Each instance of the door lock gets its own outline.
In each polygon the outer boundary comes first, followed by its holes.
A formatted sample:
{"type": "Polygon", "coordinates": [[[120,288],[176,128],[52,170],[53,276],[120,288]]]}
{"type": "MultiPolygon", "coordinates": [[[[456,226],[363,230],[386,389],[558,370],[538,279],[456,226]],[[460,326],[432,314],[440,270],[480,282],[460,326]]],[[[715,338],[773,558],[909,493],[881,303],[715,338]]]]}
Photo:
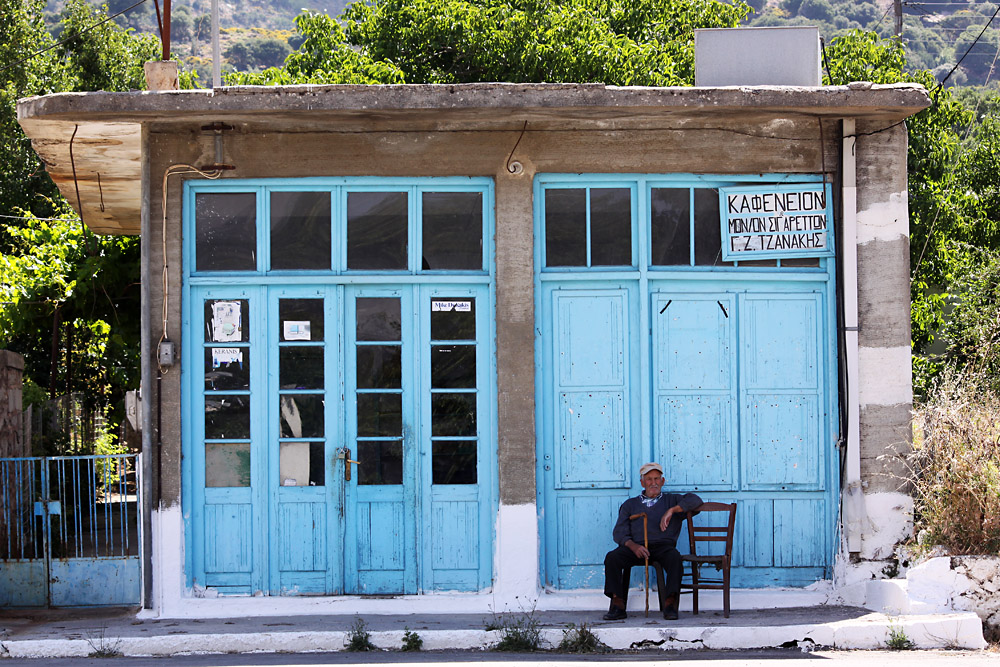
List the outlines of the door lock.
{"type": "Polygon", "coordinates": [[[352,471],[351,464],[360,465],[360,461],[354,460],[350,458],[351,454],[351,450],[348,448],[343,448],[339,450],[337,458],[345,461],[344,477],[345,481],[350,481],[352,478],[352,471]]]}

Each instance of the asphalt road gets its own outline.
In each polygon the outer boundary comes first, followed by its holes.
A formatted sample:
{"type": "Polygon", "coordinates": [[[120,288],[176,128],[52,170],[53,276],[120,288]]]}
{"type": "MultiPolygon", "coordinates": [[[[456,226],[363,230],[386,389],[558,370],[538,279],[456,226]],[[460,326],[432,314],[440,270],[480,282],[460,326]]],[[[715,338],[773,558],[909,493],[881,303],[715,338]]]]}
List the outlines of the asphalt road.
{"type": "Polygon", "coordinates": [[[894,667],[958,665],[962,667],[1000,667],[1000,651],[817,651],[805,653],[797,649],[747,651],[726,651],[696,650],[680,652],[648,651],[602,655],[573,655],[550,653],[505,654],[479,651],[405,652],[266,654],[174,656],[169,658],[7,659],[2,661],[3,667],[177,667],[267,667],[378,665],[460,666],[466,662],[477,667],[500,667],[511,663],[532,664],[546,663],[560,667],[579,667],[596,664],[606,667],[634,665],[638,662],[648,666],[682,663],[687,667],[706,665],[717,667],[818,667],[828,663],[866,667],[894,667]]]}

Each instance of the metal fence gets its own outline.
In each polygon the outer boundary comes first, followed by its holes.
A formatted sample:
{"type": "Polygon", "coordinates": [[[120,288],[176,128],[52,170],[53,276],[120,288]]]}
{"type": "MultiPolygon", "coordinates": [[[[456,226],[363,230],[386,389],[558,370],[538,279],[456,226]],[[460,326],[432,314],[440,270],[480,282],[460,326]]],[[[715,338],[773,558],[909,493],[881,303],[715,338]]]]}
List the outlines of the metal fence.
{"type": "Polygon", "coordinates": [[[138,500],[137,454],[0,459],[0,606],[61,606],[115,604],[134,604],[138,602],[139,568],[138,500]]]}

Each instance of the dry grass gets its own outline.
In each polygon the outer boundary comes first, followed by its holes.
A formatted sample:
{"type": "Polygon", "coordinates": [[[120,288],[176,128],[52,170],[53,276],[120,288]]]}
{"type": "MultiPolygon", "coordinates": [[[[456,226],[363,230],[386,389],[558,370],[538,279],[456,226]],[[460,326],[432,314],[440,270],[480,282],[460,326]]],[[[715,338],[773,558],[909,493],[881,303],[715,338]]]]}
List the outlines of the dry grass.
{"type": "Polygon", "coordinates": [[[921,546],[944,545],[952,554],[1000,554],[1000,397],[975,375],[945,373],[926,402],[916,408],[915,429],[919,435],[907,460],[914,495],[916,526],[921,546]]]}

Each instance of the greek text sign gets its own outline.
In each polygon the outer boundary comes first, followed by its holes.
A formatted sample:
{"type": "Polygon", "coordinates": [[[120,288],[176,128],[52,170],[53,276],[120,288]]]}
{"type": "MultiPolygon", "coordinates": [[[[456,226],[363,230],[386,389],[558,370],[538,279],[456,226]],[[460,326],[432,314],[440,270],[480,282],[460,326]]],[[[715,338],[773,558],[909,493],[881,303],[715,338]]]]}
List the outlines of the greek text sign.
{"type": "Polygon", "coordinates": [[[829,184],[807,184],[720,188],[720,198],[722,245],[722,260],[727,261],[778,258],[832,256],[832,199],[829,184]]]}

